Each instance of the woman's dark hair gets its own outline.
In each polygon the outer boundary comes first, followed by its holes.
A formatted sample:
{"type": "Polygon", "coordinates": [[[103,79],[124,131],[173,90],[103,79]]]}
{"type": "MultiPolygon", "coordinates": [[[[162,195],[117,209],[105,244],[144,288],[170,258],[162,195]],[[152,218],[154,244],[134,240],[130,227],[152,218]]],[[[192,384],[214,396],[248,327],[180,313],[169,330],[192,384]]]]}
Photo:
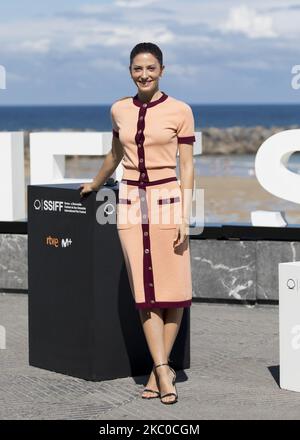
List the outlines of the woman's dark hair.
{"type": "Polygon", "coordinates": [[[130,54],[130,67],[131,67],[133,60],[135,56],[141,53],[150,53],[154,56],[156,57],[159,62],[161,67],[162,67],[163,63],[163,56],[162,52],[159,47],[155,44],[150,42],[144,42],[136,45],[132,50],[130,54]]]}

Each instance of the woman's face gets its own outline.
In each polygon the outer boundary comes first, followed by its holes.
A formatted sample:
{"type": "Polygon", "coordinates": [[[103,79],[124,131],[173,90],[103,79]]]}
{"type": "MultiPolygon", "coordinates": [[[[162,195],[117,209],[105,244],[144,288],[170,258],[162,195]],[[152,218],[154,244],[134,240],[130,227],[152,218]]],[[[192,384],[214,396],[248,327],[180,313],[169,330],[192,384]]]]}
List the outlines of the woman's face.
{"type": "Polygon", "coordinates": [[[131,65],[130,69],[130,73],[133,80],[138,88],[138,91],[148,94],[157,90],[159,85],[159,79],[163,72],[164,66],[161,69],[159,62],[155,56],[150,53],[142,53],[135,56],[131,65]]]}

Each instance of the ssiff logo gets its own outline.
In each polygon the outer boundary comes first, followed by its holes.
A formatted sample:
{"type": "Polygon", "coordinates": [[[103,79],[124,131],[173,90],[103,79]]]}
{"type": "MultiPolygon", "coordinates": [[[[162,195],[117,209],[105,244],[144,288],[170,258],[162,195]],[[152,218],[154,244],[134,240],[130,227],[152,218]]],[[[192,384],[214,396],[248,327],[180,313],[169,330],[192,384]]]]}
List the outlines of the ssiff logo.
{"type": "Polygon", "coordinates": [[[48,211],[57,211],[61,212],[63,207],[63,201],[51,200],[46,200],[40,199],[42,200],[36,199],[33,204],[35,210],[48,211]]]}
{"type": "Polygon", "coordinates": [[[48,246],[57,248],[60,247],[66,248],[71,246],[72,242],[71,238],[60,238],[49,236],[47,236],[46,239],[46,245],[48,246]]]}

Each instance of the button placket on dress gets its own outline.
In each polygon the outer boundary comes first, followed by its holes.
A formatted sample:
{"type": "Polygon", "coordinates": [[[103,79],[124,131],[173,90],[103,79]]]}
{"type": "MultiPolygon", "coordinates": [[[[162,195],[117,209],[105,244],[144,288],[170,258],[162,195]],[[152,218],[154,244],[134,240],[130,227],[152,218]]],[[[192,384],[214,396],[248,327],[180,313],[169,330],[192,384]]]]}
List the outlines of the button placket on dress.
{"type": "Polygon", "coordinates": [[[144,103],[140,108],[139,111],[136,136],[135,138],[137,146],[139,173],[140,171],[139,180],[139,185],[140,205],[142,218],[143,246],[143,279],[145,298],[145,303],[155,303],[155,295],[154,282],[152,270],[151,247],[149,229],[149,222],[148,213],[149,215],[146,193],[146,182],[150,182],[145,164],[144,139],[145,118],[148,104],[144,103]]]}
{"type": "Polygon", "coordinates": [[[146,113],[148,108],[160,103],[164,101],[169,96],[162,92],[162,96],[157,100],[147,103],[142,103],[138,98],[137,94],[133,99],[134,104],[140,107],[138,116],[137,129],[135,140],[137,147],[139,172],[140,172],[138,185],[139,189],[141,214],[142,216],[142,223],[141,223],[143,235],[143,279],[145,298],[145,303],[155,303],[155,291],[153,274],[152,270],[151,247],[149,228],[149,221],[148,214],[149,214],[146,195],[147,182],[149,182],[149,177],[147,172],[145,160],[144,143],[145,138],[144,134],[146,113]]]}

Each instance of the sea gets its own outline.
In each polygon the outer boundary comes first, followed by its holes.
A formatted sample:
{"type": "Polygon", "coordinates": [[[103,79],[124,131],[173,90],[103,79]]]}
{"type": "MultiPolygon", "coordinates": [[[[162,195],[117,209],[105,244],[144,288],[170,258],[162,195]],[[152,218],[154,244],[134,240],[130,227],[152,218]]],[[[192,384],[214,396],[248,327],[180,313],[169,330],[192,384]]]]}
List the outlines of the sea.
{"type": "MultiPolygon", "coordinates": [[[[66,129],[107,131],[111,131],[110,110],[110,105],[36,105],[34,106],[0,106],[0,131],[17,131],[22,130],[26,131],[45,130],[62,130],[66,129]]],[[[259,125],[263,127],[300,125],[300,104],[212,104],[202,105],[190,104],[193,110],[196,131],[200,131],[203,127],[217,127],[222,128],[236,126],[251,127],[259,125]]]]}

